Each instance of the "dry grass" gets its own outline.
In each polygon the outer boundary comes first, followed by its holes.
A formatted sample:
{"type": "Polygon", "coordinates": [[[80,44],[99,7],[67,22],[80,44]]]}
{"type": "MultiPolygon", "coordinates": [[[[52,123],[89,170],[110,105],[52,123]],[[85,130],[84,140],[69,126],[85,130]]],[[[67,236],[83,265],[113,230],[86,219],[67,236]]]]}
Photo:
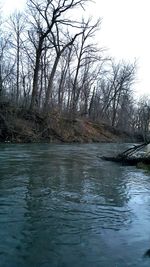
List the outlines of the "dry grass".
{"type": "Polygon", "coordinates": [[[9,140],[11,142],[45,142],[81,142],[79,143],[88,142],[110,142],[121,141],[121,140],[129,137],[117,131],[111,127],[103,123],[98,123],[92,122],[86,119],[77,118],[73,120],[61,116],[58,112],[46,114],[48,115],[46,116],[43,114],[30,112],[26,110],[20,109],[16,110],[12,107],[7,107],[7,111],[5,108],[0,108],[0,140],[3,141],[9,140]]]}

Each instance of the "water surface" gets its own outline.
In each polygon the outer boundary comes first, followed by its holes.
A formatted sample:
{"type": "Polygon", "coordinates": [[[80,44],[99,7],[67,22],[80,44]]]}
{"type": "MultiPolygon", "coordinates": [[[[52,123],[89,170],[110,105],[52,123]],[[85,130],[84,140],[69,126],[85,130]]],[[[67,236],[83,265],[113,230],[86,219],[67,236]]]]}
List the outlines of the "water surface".
{"type": "Polygon", "coordinates": [[[146,267],[150,266],[150,258],[144,258],[143,255],[146,250],[150,248],[150,172],[134,167],[122,166],[118,164],[104,161],[99,158],[100,155],[109,155],[119,150],[123,149],[126,145],[106,144],[72,145],[39,144],[19,145],[1,145],[0,146],[0,267],[95,267],[128,267],[126,266],[146,267]]]}

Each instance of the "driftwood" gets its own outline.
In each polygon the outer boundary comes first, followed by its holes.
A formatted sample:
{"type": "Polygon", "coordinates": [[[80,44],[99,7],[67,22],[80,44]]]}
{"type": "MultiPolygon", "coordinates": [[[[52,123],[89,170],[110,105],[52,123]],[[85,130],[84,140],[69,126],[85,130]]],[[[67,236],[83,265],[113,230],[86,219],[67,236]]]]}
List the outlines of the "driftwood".
{"type": "Polygon", "coordinates": [[[109,157],[105,156],[101,158],[108,161],[119,162],[124,164],[135,165],[141,163],[145,164],[150,165],[150,155],[146,154],[135,154],[147,145],[149,144],[149,142],[134,146],[133,147],[128,149],[114,157],[109,157]]]}
{"type": "Polygon", "coordinates": [[[117,157],[122,157],[120,158],[126,157],[124,158],[131,156],[136,153],[149,144],[149,141],[148,143],[144,143],[139,145],[135,145],[131,148],[130,148],[119,154],[118,155],[117,157]]]}
{"type": "Polygon", "coordinates": [[[138,158],[134,157],[126,158],[110,157],[103,156],[102,159],[103,159],[107,161],[117,162],[120,163],[130,165],[136,165],[140,163],[147,164],[145,165],[150,165],[150,156],[148,157],[136,157],[138,158]]]}

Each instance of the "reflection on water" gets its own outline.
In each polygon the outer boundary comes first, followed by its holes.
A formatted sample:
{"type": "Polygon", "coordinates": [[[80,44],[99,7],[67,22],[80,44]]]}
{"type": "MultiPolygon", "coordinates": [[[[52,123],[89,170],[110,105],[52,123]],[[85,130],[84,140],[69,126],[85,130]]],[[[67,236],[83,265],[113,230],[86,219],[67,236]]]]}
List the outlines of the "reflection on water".
{"type": "Polygon", "coordinates": [[[144,253],[150,246],[150,229],[149,225],[150,211],[150,172],[109,162],[102,161],[98,156],[113,153],[119,149],[123,149],[125,145],[108,144],[74,145],[54,145],[43,144],[37,145],[33,145],[0,145],[0,263],[0,267],[56,267],[77,267],[92,266],[97,267],[120,266],[150,266],[150,259],[143,257],[144,253]]]}

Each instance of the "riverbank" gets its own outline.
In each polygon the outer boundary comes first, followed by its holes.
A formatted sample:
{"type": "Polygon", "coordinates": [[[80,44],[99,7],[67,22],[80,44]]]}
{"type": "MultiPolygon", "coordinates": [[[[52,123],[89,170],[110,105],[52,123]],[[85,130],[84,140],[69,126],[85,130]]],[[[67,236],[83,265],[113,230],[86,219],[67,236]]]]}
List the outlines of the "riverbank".
{"type": "Polygon", "coordinates": [[[132,142],[136,139],[128,133],[120,131],[104,123],[93,122],[87,119],[80,118],[72,119],[64,115],[64,117],[57,112],[50,113],[46,115],[42,113],[36,112],[30,112],[22,108],[16,108],[12,106],[4,104],[6,105],[0,107],[0,142],[28,143],[41,142],[61,142],[70,143],[77,142],[81,143],[98,142],[132,142]]]}

